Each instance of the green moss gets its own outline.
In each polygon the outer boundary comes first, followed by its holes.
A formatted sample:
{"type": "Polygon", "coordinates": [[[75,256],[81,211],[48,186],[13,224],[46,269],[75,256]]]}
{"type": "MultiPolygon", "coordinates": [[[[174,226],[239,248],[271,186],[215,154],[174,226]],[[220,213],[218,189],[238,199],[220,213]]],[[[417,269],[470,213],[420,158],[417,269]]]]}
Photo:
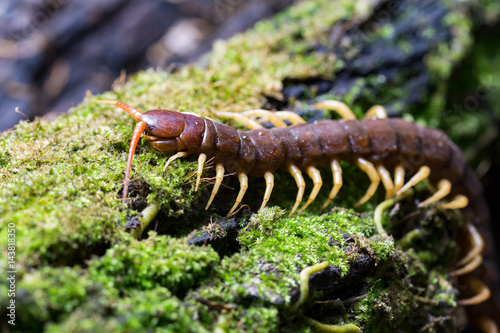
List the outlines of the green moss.
{"type": "Polygon", "coordinates": [[[219,261],[218,255],[209,247],[190,247],[185,242],[161,236],[153,236],[141,242],[131,241],[117,244],[108,250],[104,256],[93,260],[89,264],[89,275],[93,281],[106,285],[111,284],[119,290],[128,289],[132,290],[151,289],[160,285],[167,288],[171,292],[177,295],[186,293],[190,289],[196,286],[199,280],[208,276],[219,261]]]}
{"type": "Polygon", "coordinates": [[[80,333],[89,332],[144,332],[150,330],[157,332],[210,332],[201,326],[192,325],[193,311],[170,293],[168,289],[159,286],[152,290],[133,290],[122,298],[117,298],[118,295],[103,294],[93,301],[86,304],[70,315],[60,323],[47,325],[46,331],[55,333],[62,332],[76,332],[80,333]]]}
{"type": "MultiPolygon", "coordinates": [[[[47,267],[25,274],[22,279],[17,285],[16,307],[17,311],[16,316],[23,319],[17,321],[17,328],[21,331],[24,329],[28,330],[52,320],[65,313],[70,313],[76,310],[84,302],[87,297],[87,288],[91,283],[81,267],[76,266],[71,268],[67,267],[63,268],[57,268],[47,267]]],[[[2,301],[2,307],[6,306],[6,302],[2,301]]],[[[4,295],[8,295],[6,289],[4,295]]]]}
{"type": "Polygon", "coordinates": [[[370,234],[373,229],[372,225],[367,225],[365,221],[353,214],[342,210],[333,214],[311,217],[297,217],[276,219],[285,213],[276,210],[278,208],[266,209],[252,216],[250,222],[240,235],[240,242],[247,250],[259,252],[260,260],[278,264],[279,270],[296,272],[298,268],[302,269],[306,267],[327,260],[330,265],[340,267],[343,276],[348,272],[349,255],[345,253],[343,248],[344,242],[342,235],[346,233],[350,235],[357,235],[362,238],[368,229],[370,234]]]}

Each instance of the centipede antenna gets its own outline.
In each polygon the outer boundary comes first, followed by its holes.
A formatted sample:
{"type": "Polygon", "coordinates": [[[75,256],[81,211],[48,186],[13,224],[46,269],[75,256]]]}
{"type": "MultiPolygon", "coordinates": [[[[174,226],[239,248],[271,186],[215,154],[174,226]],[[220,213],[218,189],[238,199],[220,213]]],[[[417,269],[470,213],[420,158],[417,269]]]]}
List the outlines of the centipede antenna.
{"type": "Polygon", "coordinates": [[[97,103],[113,105],[118,107],[122,109],[131,115],[136,121],[140,121],[142,118],[142,114],[140,111],[133,107],[118,101],[102,100],[98,100],[97,103]]]}
{"type": "Polygon", "coordinates": [[[122,204],[122,209],[126,201],[128,194],[128,188],[130,171],[133,158],[137,145],[142,133],[147,127],[146,123],[140,120],[136,125],[133,132],[132,137],[130,144],[125,175],[123,191],[122,204]]]}

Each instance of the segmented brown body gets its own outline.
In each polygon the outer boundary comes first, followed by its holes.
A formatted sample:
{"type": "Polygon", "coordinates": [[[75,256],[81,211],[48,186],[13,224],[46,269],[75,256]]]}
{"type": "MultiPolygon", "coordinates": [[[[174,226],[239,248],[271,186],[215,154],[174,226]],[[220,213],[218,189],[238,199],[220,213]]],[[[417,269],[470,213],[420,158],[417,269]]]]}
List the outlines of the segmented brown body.
{"type": "MultiPolygon", "coordinates": [[[[182,114],[185,122],[184,130],[179,137],[179,147],[183,147],[188,153],[197,155],[203,153],[224,165],[226,172],[233,173],[243,172],[251,176],[261,177],[267,171],[274,172],[279,169],[286,169],[287,164],[292,162],[303,170],[310,165],[326,167],[333,157],[353,164],[358,157],[362,157],[376,164],[380,163],[390,170],[402,162],[408,175],[413,174],[423,165],[429,166],[432,171],[429,178],[434,183],[443,178],[447,178],[452,184],[452,193],[462,193],[470,199],[470,206],[480,205],[479,211],[484,211],[484,202],[481,185],[458,148],[443,132],[398,119],[325,120],[310,124],[299,124],[284,128],[276,128],[241,131],[224,124],[205,118],[182,114]]],[[[165,141],[159,138],[148,142],[157,150],[163,152],[171,152],[171,139],[165,141]]]]}

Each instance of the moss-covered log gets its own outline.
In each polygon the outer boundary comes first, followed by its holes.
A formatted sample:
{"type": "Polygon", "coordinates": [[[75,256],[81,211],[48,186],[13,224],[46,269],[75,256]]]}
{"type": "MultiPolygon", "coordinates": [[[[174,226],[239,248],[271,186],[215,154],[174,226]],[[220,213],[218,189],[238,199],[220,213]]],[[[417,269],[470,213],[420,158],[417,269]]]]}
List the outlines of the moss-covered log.
{"type": "MultiPolygon", "coordinates": [[[[493,21],[500,10],[493,2],[474,7],[475,2],[427,1],[316,1],[301,1],[283,13],[226,42],[218,42],[203,63],[181,68],[172,73],[151,70],[138,74],[101,96],[88,95],[84,102],[52,123],[41,120],[24,122],[0,137],[0,242],[5,259],[0,262],[1,272],[15,271],[15,296],[9,296],[10,282],[2,277],[0,285],[1,324],[14,332],[188,332],[266,332],[273,331],[310,332],[321,323],[343,332],[360,328],[367,332],[409,331],[453,332],[468,324],[457,313],[457,289],[448,273],[460,254],[455,235],[463,222],[459,212],[443,212],[432,209],[417,211],[411,198],[400,203],[384,215],[383,223],[391,236],[379,235],[373,223],[373,210],[383,199],[382,191],[356,212],[350,209],[368,187],[366,175],[350,165],[343,164],[345,182],[332,210],[318,211],[327,194],[325,189],[302,216],[285,217],[283,210],[291,208],[296,192],[295,182],[287,173],[277,172],[275,189],[267,208],[256,214],[263,191],[263,181],[253,179],[244,201],[251,207],[229,220],[224,218],[235,197],[234,191],[222,187],[211,210],[203,209],[211,188],[208,177],[201,193],[194,193],[193,176],[197,166],[193,159],[177,160],[163,172],[167,157],[140,143],[134,159],[131,193],[135,200],[129,209],[119,210],[123,176],[133,120],[125,113],[95,102],[99,99],[119,100],[143,110],[163,108],[209,115],[215,110],[240,111],[257,108],[287,108],[296,110],[311,120],[335,115],[313,110],[308,106],[320,99],[337,98],[351,105],[358,116],[372,104],[385,104],[391,113],[436,127],[443,119],[451,73],[471,45],[473,22],[468,12],[474,10],[493,21]],[[326,260],[329,265],[311,277],[309,298],[297,307],[300,291],[300,271],[326,260]],[[161,209],[138,241],[136,229],[141,222],[140,211],[153,204],[161,209]],[[8,234],[15,234],[15,256],[9,253],[8,234]],[[10,300],[15,300],[15,320],[8,317],[10,300]]],[[[486,126],[479,112],[466,129],[471,133],[486,126]]],[[[423,185],[413,199],[428,197],[430,191],[423,185]]],[[[325,169],[326,189],[332,185],[325,169]]],[[[232,186],[235,177],[227,177],[226,184],[232,186]]]]}

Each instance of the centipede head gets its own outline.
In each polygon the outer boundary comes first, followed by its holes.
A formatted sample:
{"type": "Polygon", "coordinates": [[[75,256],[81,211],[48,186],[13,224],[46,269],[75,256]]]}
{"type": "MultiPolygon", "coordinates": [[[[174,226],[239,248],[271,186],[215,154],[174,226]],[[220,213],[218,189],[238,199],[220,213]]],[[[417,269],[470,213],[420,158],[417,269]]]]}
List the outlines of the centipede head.
{"type": "Polygon", "coordinates": [[[178,150],[177,139],[183,131],[185,124],[183,115],[177,112],[165,110],[152,110],[142,113],[133,107],[118,101],[99,100],[98,103],[113,105],[118,107],[126,111],[138,122],[133,132],[128,155],[124,182],[122,202],[122,208],[126,201],[128,194],[129,177],[133,158],[139,140],[144,130],[149,136],[148,140],[152,138],[156,141],[161,141],[165,148],[163,152],[173,152],[178,150]]]}

